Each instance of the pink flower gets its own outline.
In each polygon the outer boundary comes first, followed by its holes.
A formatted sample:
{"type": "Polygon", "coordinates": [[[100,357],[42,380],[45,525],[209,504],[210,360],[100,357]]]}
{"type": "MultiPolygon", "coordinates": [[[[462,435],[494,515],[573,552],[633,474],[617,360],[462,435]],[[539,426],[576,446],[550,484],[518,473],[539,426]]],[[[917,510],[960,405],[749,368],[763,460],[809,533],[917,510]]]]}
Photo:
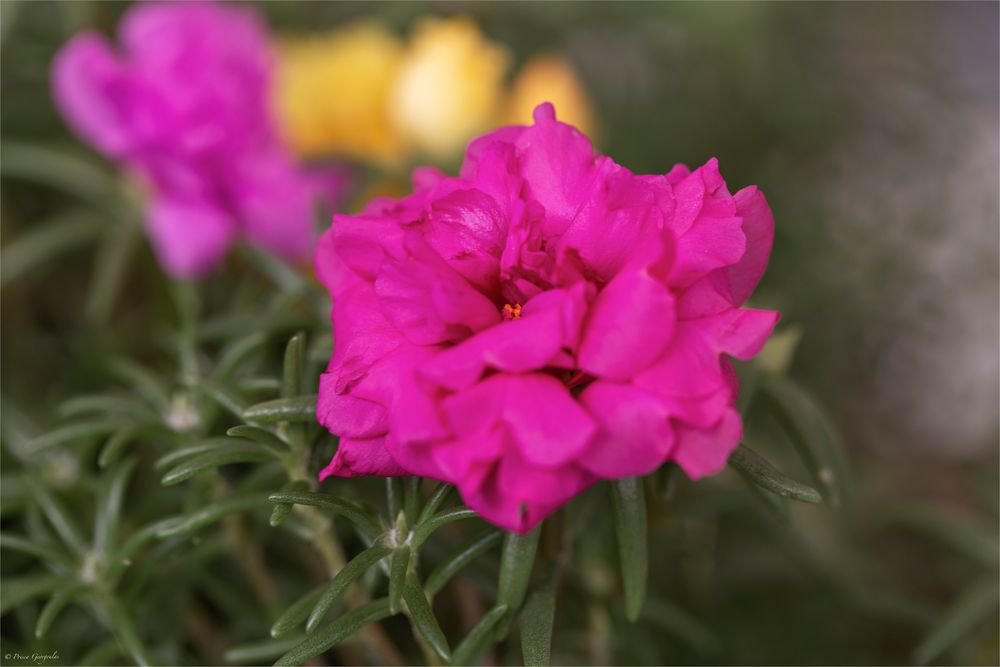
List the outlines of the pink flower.
{"type": "Polygon", "coordinates": [[[678,165],[665,176],[637,175],[594,152],[586,136],[556,119],[551,104],[536,108],[534,126],[503,128],[473,141],[457,179],[426,169],[414,173],[415,193],[399,201],[378,200],[356,216],[338,215],[319,243],[316,268],[333,299],[334,354],[320,382],[318,420],[340,438],[339,451],[320,476],[421,475],[457,484],[466,503],[492,523],[522,533],[597,480],[646,474],[673,460],[693,479],[719,471],[742,437],[741,419],[734,407],[738,384],[727,355],[746,361],[759,351],[778,319],[777,312],[740,308],[763,275],[773,239],[773,218],[764,197],[754,186],[730,195],[714,160],[693,171],[678,165]]]}
{"type": "Polygon", "coordinates": [[[67,121],[81,138],[140,177],[152,190],[145,221],[162,266],[173,276],[198,276],[217,265],[238,235],[290,259],[304,259],[312,252],[314,206],[318,198],[330,199],[344,186],[344,174],[307,175],[294,162],[281,142],[269,107],[272,58],[266,30],[255,14],[243,8],[200,2],[139,4],[127,11],[119,28],[121,47],[118,51],[100,35],[90,31],[75,36],[55,57],[52,72],[53,97],[67,121]]]}

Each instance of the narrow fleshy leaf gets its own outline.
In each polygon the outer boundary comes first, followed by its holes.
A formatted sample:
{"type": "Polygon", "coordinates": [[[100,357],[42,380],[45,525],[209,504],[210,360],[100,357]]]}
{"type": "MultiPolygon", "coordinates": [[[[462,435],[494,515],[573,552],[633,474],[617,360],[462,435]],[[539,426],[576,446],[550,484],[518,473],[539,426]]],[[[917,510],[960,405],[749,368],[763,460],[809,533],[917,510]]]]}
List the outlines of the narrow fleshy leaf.
{"type": "Polygon", "coordinates": [[[180,464],[166,473],[160,481],[165,486],[171,486],[187,480],[201,472],[227,465],[239,463],[258,463],[276,461],[276,454],[270,449],[245,440],[242,444],[231,444],[202,454],[180,464]]]}
{"type": "Polygon", "coordinates": [[[142,227],[137,219],[124,219],[106,227],[99,242],[95,256],[84,308],[87,319],[97,325],[103,325],[108,322],[124,286],[128,282],[125,278],[130,264],[140,245],[142,227]]]}
{"type": "Polygon", "coordinates": [[[138,420],[157,416],[148,407],[134,398],[109,394],[92,394],[75,397],[63,402],[59,407],[57,411],[62,418],[70,418],[82,415],[95,413],[107,416],[111,414],[138,420]]]}
{"type": "Polygon", "coordinates": [[[3,596],[0,596],[0,614],[4,614],[35,598],[51,595],[57,591],[72,585],[73,581],[68,576],[48,574],[35,574],[5,579],[3,596]]]}
{"type": "Polygon", "coordinates": [[[676,638],[680,640],[700,655],[707,656],[718,655],[722,644],[720,639],[701,621],[688,612],[673,604],[662,600],[650,599],[644,607],[642,616],[644,620],[655,624],[676,638]]]}
{"type": "Polygon", "coordinates": [[[449,665],[469,665],[474,664],[479,656],[486,651],[488,647],[494,640],[494,629],[507,614],[508,608],[506,604],[498,603],[485,614],[454,650],[449,665]]]}
{"type": "Polygon", "coordinates": [[[47,488],[32,478],[25,478],[28,488],[36,502],[42,510],[49,521],[65,544],[78,556],[82,557],[86,555],[88,548],[81,531],[73,518],[56,498],[50,494],[47,488]]]}
{"type": "Polygon", "coordinates": [[[346,613],[326,626],[316,631],[297,646],[286,653],[274,663],[275,667],[289,667],[301,665],[312,658],[324,653],[335,645],[349,638],[364,626],[379,621],[391,615],[387,598],[383,598],[364,605],[346,613]]]}
{"type": "Polygon", "coordinates": [[[247,665],[275,659],[282,655],[306,639],[304,635],[296,635],[278,640],[267,640],[239,645],[228,649],[224,655],[227,662],[234,665],[247,665]]]}
{"type": "Polygon", "coordinates": [[[430,596],[436,595],[460,570],[499,543],[505,534],[503,531],[495,530],[487,533],[470,544],[463,546],[441,561],[430,574],[425,583],[425,589],[430,596]]]}
{"type": "Polygon", "coordinates": [[[480,517],[475,511],[465,507],[456,507],[440,513],[429,519],[415,528],[413,539],[414,548],[419,547],[435,531],[446,524],[455,521],[480,517]]]}
{"type": "Polygon", "coordinates": [[[401,601],[411,554],[411,550],[409,546],[401,546],[393,549],[391,560],[389,578],[389,592],[388,596],[391,613],[396,614],[401,611],[401,601]]]}
{"type": "Polygon", "coordinates": [[[990,615],[996,612],[1000,599],[1000,586],[995,578],[990,577],[976,582],[966,590],[950,608],[945,612],[929,635],[923,639],[914,651],[914,662],[919,665],[925,665],[940,657],[983,622],[990,615]]]}
{"type": "Polygon", "coordinates": [[[244,418],[244,413],[247,408],[247,401],[236,389],[223,384],[219,382],[203,378],[195,385],[195,389],[230,413],[238,418],[244,418]]]}
{"type": "Polygon", "coordinates": [[[447,662],[450,658],[450,650],[448,642],[440,627],[418,578],[414,572],[409,572],[402,592],[409,616],[417,630],[427,643],[441,659],[447,662]]]}
{"type": "Polygon", "coordinates": [[[130,459],[119,464],[105,476],[102,482],[95,520],[94,537],[94,551],[99,554],[107,554],[117,541],[117,534],[122,504],[128,481],[135,464],[135,459],[130,459]]]}
{"type": "Polygon", "coordinates": [[[122,427],[113,433],[105,442],[98,455],[98,465],[102,468],[107,468],[112,465],[120,458],[122,451],[139,437],[150,435],[164,435],[168,433],[167,429],[160,424],[148,423],[141,423],[122,427]]]}
{"type": "Polygon", "coordinates": [[[630,621],[635,622],[640,614],[646,595],[648,572],[646,506],[643,479],[631,476],[611,482],[612,501],[625,600],[626,616],[630,621]]]}
{"type": "Polygon", "coordinates": [[[42,146],[32,143],[22,143],[4,139],[4,159],[0,169],[5,176],[52,186],[72,195],[97,203],[104,203],[116,190],[115,179],[92,154],[72,153],[66,150],[42,146]]]}
{"type": "Polygon", "coordinates": [[[405,479],[404,498],[404,510],[408,523],[411,525],[417,524],[420,499],[420,491],[421,477],[412,476],[405,479]]]}
{"type": "Polygon", "coordinates": [[[838,435],[821,408],[804,390],[788,378],[768,375],[762,379],[760,391],[767,404],[788,435],[823,496],[832,506],[836,507],[843,501],[847,479],[847,464],[843,448],[838,435]]]}
{"type": "Polygon", "coordinates": [[[167,414],[170,408],[171,398],[169,390],[157,376],[148,369],[136,363],[126,359],[118,359],[110,364],[109,371],[116,377],[128,384],[138,395],[142,397],[161,414],[167,414]]]}
{"type": "Polygon", "coordinates": [[[290,339],[285,350],[283,370],[283,382],[281,394],[283,398],[291,398],[301,395],[303,388],[302,383],[305,349],[305,333],[299,332],[290,339]]]}
{"type": "Polygon", "coordinates": [[[555,615],[557,579],[553,571],[543,585],[531,593],[520,615],[520,635],[523,660],[525,667],[546,667],[550,664],[552,637],[555,615]]]}
{"type": "Polygon", "coordinates": [[[371,567],[391,553],[393,549],[379,542],[360,553],[348,562],[333,578],[325,588],[310,613],[306,625],[306,634],[311,634],[333,606],[347,590],[350,585],[360,577],[371,567]]]}
{"type": "Polygon", "coordinates": [[[232,446],[233,442],[230,438],[217,437],[203,440],[194,445],[189,446],[174,450],[158,458],[153,464],[154,470],[162,470],[169,469],[181,462],[209,452],[215,451],[221,448],[232,446]]]}
{"type": "Polygon", "coordinates": [[[41,639],[46,635],[53,622],[62,610],[77,599],[86,587],[82,584],[68,586],[56,592],[47,602],[40,612],[35,627],[35,637],[41,639]]]}
{"type": "Polygon", "coordinates": [[[119,418],[96,418],[77,422],[63,426],[30,440],[26,445],[26,449],[34,454],[36,454],[48,449],[65,445],[76,444],[82,441],[88,441],[96,437],[108,435],[123,426],[124,422],[119,418]]]}
{"type": "Polygon", "coordinates": [[[439,483],[428,499],[421,511],[417,520],[417,524],[423,523],[432,517],[446,500],[454,489],[454,486],[446,483],[439,483]]]}
{"type": "Polygon", "coordinates": [[[249,356],[268,341],[267,332],[255,331],[247,335],[237,339],[223,348],[219,355],[218,361],[212,373],[213,378],[225,381],[229,379],[234,373],[246,360],[249,356]]]}
{"type": "Polygon", "coordinates": [[[265,446],[279,454],[283,454],[289,452],[289,445],[276,434],[268,430],[259,427],[248,425],[238,425],[227,430],[227,436],[244,438],[265,446]]]}
{"type": "Polygon", "coordinates": [[[809,503],[818,503],[822,502],[822,496],[815,489],[783,475],[761,456],[744,445],[740,445],[730,456],[729,465],[758,485],[767,490],[780,496],[809,503]]]}
{"type": "Polygon", "coordinates": [[[280,492],[269,495],[270,502],[281,503],[291,503],[317,507],[324,509],[343,516],[354,523],[368,535],[373,538],[381,533],[378,519],[359,505],[350,501],[325,494],[314,492],[280,492]]]}
{"type": "MultiPolygon", "coordinates": [[[[284,521],[294,508],[294,504],[290,503],[277,503],[274,507],[269,522],[272,527],[277,527],[284,521]]],[[[295,480],[285,485],[281,491],[288,493],[294,493],[308,491],[310,485],[304,480],[295,480]]]]}
{"type": "Polygon", "coordinates": [[[323,584],[306,593],[286,609],[271,626],[270,632],[271,638],[281,638],[300,627],[306,620],[327,588],[328,584],[323,584]]]}
{"type": "Polygon", "coordinates": [[[113,600],[108,605],[108,615],[115,635],[138,667],[146,667],[154,663],[139,635],[126,608],[120,602],[113,600]]]}
{"type": "Polygon", "coordinates": [[[0,548],[15,550],[35,557],[53,564],[61,566],[67,569],[73,567],[73,561],[70,555],[55,546],[44,544],[19,536],[8,533],[0,533],[0,548]]]}
{"type": "Polygon", "coordinates": [[[19,277],[53,260],[63,254],[95,240],[106,226],[106,222],[90,211],[83,210],[69,213],[60,213],[48,219],[36,221],[31,230],[20,235],[4,246],[0,263],[0,286],[5,286],[19,277]]]}
{"type": "Polygon", "coordinates": [[[260,423],[270,423],[281,421],[314,423],[315,417],[317,395],[307,395],[290,398],[277,399],[256,404],[245,409],[242,415],[245,420],[260,423]]]}
{"type": "Polygon", "coordinates": [[[266,504],[268,500],[267,496],[257,493],[235,496],[212,503],[192,513],[176,518],[174,522],[166,522],[157,532],[157,537],[162,538],[174,537],[192,533],[231,514],[255,509],[266,504]]]}
{"type": "Polygon", "coordinates": [[[390,522],[395,521],[403,507],[403,503],[404,487],[402,479],[395,477],[385,477],[386,491],[386,505],[390,522]]]}
{"type": "MultiPolygon", "coordinates": [[[[541,530],[541,523],[527,535],[508,532],[505,536],[499,571],[497,603],[510,610],[509,618],[514,616],[523,604],[528,588],[535,562],[535,558],[541,530]]],[[[500,637],[506,636],[510,623],[506,619],[498,631],[500,637]]]]}

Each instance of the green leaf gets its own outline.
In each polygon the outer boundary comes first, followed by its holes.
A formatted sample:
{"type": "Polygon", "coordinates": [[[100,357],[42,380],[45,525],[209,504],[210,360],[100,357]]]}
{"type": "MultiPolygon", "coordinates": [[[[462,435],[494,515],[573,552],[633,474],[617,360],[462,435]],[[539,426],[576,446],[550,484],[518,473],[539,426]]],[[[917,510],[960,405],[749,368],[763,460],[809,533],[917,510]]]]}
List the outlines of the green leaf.
{"type": "MultiPolygon", "coordinates": [[[[294,507],[293,503],[279,503],[274,506],[269,522],[272,527],[276,527],[280,525],[291,512],[294,507]]],[[[293,493],[308,491],[310,485],[304,480],[294,480],[285,485],[280,492],[293,493]]]]}
{"type": "Polygon", "coordinates": [[[299,396],[303,390],[303,371],[305,352],[305,333],[299,332],[290,339],[285,349],[283,373],[282,397],[287,399],[299,396]]]}
{"type": "Polygon", "coordinates": [[[0,614],[4,614],[35,598],[53,594],[57,591],[73,584],[72,580],[65,576],[48,574],[36,574],[4,579],[3,594],[0,598],[0,614]]]}
{"type": "Polygon", "coordinates": [[[135,460],[131,459],[118,464],[114,469],[105,475],[101,485],[95,518],[94,539],[94,551],[99,554],[107,554],[116,542],[122,503],[129,478],[135,465],[135,460]]]}
{"type": "Polygon", "coordinates": [[[311,634],[336,602],[345,593],[349,586],[374,565],[391,553],[392,549],[380,542],[377,543],[358,554],[341,569],[328,584],[312,610],[306,623],[306,634],[311,634]]]}
{"type": "Polygon", "coordinates": [[[967,589],[951,607],[946,611],[930,634],[924,638],[914,651],[914,663],[924,665],[938,658],[972,631],[990,615],[996,612],[1000,599],[1000,591],[997,580],[992,576],[974,583],[967,589]]]}
{"type": "Polygon", "coordinates": [[[453,485],[445,483],[439,483],[428,499],[426,504],[421,511],[416,523],[418,525],[430,519],[447,499],[455,487],[453,485]]]}
{"type": "Polygon", "coordinates": [[[123,426],[123,422],[119,419],[100,418],[77,422],[59,428],[32,439],[26,443],[26,449],[33,454],[37,454],[45,450],[56,447],[81,441],[88,441],[96,437],[106,435],[123,426]]]}
{"type": "Polygon", "coordinates": [[[420,499],[420,493],[421,477],[412,476],[405,479],[404,498],[404,510],[407,521],[410,525],[414,525],[418,520],[418,514],[420,499]]]}
{"type": "Polygon", "coordinates": [[[847,474],[847,465],[840,439],[825,414],[812,397],[790,379],[767,374],[762,380],[761,395],[788,435],[825,499],[834,507],[838,507],[844,497],[847,474]]]}
{"type": "Polygon", "coordinates": [[[630,477],[617,480],[610,483],[615,524],[622,577],[627,618],[634,623],[641,611],[646,595],[648,572],[646,504],[642,478],[630,477]]]}
{"type": "Polygon", "coordinates": [[[162,470],[171,468],[180,462],[208,452],[214,451],[224,447],[230,447],[233,443],[230,438],[220,437],[206,439],[197,444],[177,449],[166,454],[154,461],[153,466],[154,470],[162,470]]]}
{"type": "Polygon", "coordinates": [[[70,418],[91,413],[110,413],[135,419],[142,419],[155,418],[156,416],[148,407],[134,398],[120,396],[112,394],[91,394],[72,398],[63,402],[57,410],[62,418],[70,418]]]}
{"type": "Polygon", "coordinates": [[[783,475],[761,456],[744,445],[740,445],[730,456],[728,464],[754,483],[771,492],[783,497],[810,503],[818,503],[822,502],[822,497],[815,489],[783,475]]]}
{"type": "Polygon", "coordinates": [[[113,310],[116,301],[123,287],[127,283],[125,276],[130,262],[142,237],[140,223],[136,220],[126,219],[109,226],[104,231],[103,237],[98,246],[84,308],[88,320],[99,325],[107,323],[113,310]]]}
{"type": "Polygon", "coordinates": [[[227,435],[233,437],[239,437],[254,441],[271,449],[279,454],[286,454],[289,450],[289,445],[276,434],[268,430],[256,426],[246,425],[238,425],[227,430],[227,435]]]}
{"type": "Polygon", "coordinates": [[[247,665],[277,658],[303,641],[306,637],[298,635],[276,641],[272,640],[267,640],[239,645],[227,650],[224,655],[227,662],[236,665],[247,665]]]}
{"type": "Polygon", "coordinates": [[[525,667],[547,667],[550,663],[551,649],[555,610],[557,577],[553,571],[543,585],[531,593],[520,615],[521,641],[523,660],[525,667]]]}
{"type": "Polygon", "coordinates": [[[261,423],[271,423],[280,421],[314,423],[315,419],[317,395],[307,395],[290,398],[275,399],[250,406],[243,411],[242,416],[245,420],[261,423]]]}
{"type": "MultiPolygon", "coordinates": [[[[505,537],[501,559],[498,586],[497,604],[509,609],[511,618],[521,608],[526,595],[534,565],[537,548],[541,530],[541,523],[526,535],[508,532],[505,537]]],[[[506,636],[510,621],[505,621],[499,632],[500,637],[506,636]]]]}
{"type": "Polygon", "coordinates": [[[470,544],[460,548],[439,563],[426,580],[425,587],[428,594],[432,596],[437,594],[460,570],[500,542],[505,533],[496,529],[487,533],[470,544]]]}
{"type": "Polygon", "coordinates": [[[408,614],[412,621],[414,626],[427,643],[442,660],[446,661],[450,660],[450,650],[448,642],[440,627],[418,578],[412,570],[407,576],[402,592],[403,598],[406,604],[408,614]]]}
{"type": "Polygon", "coordinates": [[[55,497],[51,495],[46,487],[33,478],[24,478],[30,493],[62,540],[77,556],[82,557],[87,554],[88,548],[81,532],[74,519],[55,497]]]}
{"type": "Polygon", "coordinates": [[[193,387],[235,416],[242,419],[247,406],[247,401],[233,388],[216,381],[203,378],[193,387]]]}
{"type": "Polygon", "coordinates": [[[465,507],[456,507],[440,513],[420,524],[414,529],[413,542],[414,548],[421,546],[431,534],[439,528],[446,524],[454,521],[472,518],[478,518],[479,516],[475,511],[465,507]]]}
{"type": "Polygon", "coordinates": [[[328,584],[323,584],[308,592],[286,609],[273,624],[270,630],[271,638],[280,638],[294,630],[306,620],[327,588],[328,584]]]}
{"type": "Polygon", "coordinates": [[[267,332],[255,331],[226,345],[219,354],[219,358],[212,372],[213,377],[219,380],[227,381],[252,353],[269,341],[267,332]]]}
{"type": "Polygon", "coordinates": [[[167,414],[171,406],[171,398],[169,390],[154,373],[142,366],[126,359],[118,359],[109,366],[109,372],[129,385],[161,414],[167,414]]]}
{"type": "Polygon", "coordinates": [[[98,465],[102,468],[106,468],[113,464],[117,461],[125,447],[132,443],[138,436],[153,434],[167,434],[168,430],[158,424],[145,423],[124,426],[116,431],[107,439],[102,447],[98,456],[98,465]]]}
{"type": "Polygon", "coordinates": [[[506,604],[498,603],[481,618],[454,650],[449,665],[468,665],[475,664],[476,660],[487,648],[493,640],[493,629],[506,615],[508,608],[506,604]]]}
{"type": "Polygon", "coordinates": [[[395,615],[401,611],[401,603],[403,590],[410,559],[411,551],[410,546],[401,546],[394,549],[392,552],[389,577],[389,590],[388,595],[390,612],[395,615]]]}
{"type": "Polygon", "coordinates": [[[686,611],[677,606],[661,600],[650,599],[645,606],[642,615],[645,620],[655,624],[673,636],[682,641],[693,650],[702,656],[713,656],[718,655],[721,641],[704,623],[686,611]]]}
{"type": "Polygon", "coordinates": [[[382,532],[377,518],[355,503],[326,494],[314,492],[278,492],[270,495],[269,500],[276,503],[291,503],[317,507],[345,517],[356,525],[366,534],[373,538],[382,532]]]}
{"type": "Polygon", "coordinates": [[[41,543],[8,533],[0,533],[0,548],[4,548],[22,552],[54,565],[59,565],[66,569],[74,568],[74,562],[70,555],[56,547],[41,543]]]}
{"type": "Polygon", "coordinates": [[[386,491],[386,501],[387,511],[390,522],[395,521],[403,508],[403,503],[404,487],[402,479],[398,477],[385,477],[386,491]]]}
{"type": "Polygon", "coordinates": [[[107,609],[113,631],[119,641],[139,667],[145,667],[154,664],[132,621],[132,620],[124,606],[116,600],[112,600],[107,604],[107,609]]]}
{"type": "Polygon", "coordinates": [[[104,205],[109,197],[113,196],[117,188],[116,181],[102,162],[94,159],[90,153],[85,154],[39,145],[35,143],[21,143],[5,139],[3,145],[4,158],[0,166],[0,170],[4,175],[50,186],[86,200],[104,205]]]}
{"type": "Polygon", "coordinates": [[[165,486],[171,486],[187,480],[201,472],[227,465],[241,463],[270,462],[275,461],[277,457],[273,451],[249,441],[245,441],[240,444],[233,444],[219,447],[184,462],[167,472],[160,481],[165,486]]]}
{"type": "Polygon", "coordinates": [[[936,540],[985,567],[996,568],[998,554],[997,535],[995,529],[978,525],[967,517],[925,504],[897,508],[888,514],[887,520],[900,524],[922,535],[936,540]]]}
{"type": "Polygon", "coordinates": [[[254,509],[267,503],[267,496],[256,493],[234,496],[210,504],[190,514],[177,517],[171,521],[169,520],[157,530],[156,536],[162,539],[181,536],[194,532],[223,518],[228,515],[254,509]]]}
{"type": "Polygon", "coordinates": [[[56,592],[47,602],[39,614],[35,629],[35,637],[41,639],[46,635],[54,620],[63,609],[77,599],[85,588],[84,584],[77,584],[68,586],[56,592]]]}
{"type": "Polygon", "coordinates": [[[289,667],[300,665],[324,652],[353,635],[361,628],[390,616],[388,600],[383,598],[364,605],[346,613],[323,628],[315,632],[304,641],[281,657],[274,663],[276,667],[284,666],[289,667]]]}
{"type": "Polygon", "coordinates": [[[62,213],[36,223],[33,228],[3,247],[0,265],[0,286],[5,286],[22,275],[54,259],[67,252],[96,239],[107,223],[88,211],[77,211],[68,214],[62,213]]]}

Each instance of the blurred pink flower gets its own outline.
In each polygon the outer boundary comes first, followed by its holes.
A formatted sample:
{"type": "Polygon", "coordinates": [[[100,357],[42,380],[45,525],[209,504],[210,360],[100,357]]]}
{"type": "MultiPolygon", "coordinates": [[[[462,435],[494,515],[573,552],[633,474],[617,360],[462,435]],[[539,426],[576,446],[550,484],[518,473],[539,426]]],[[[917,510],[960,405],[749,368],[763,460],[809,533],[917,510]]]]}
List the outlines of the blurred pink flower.
{"type": "Polygon", "coordinates": [[[139,4],[127,11],[119,28],[120,51],[95,32],[79,33],[55,56],[52,72],[53,94],[58,107],[76,133],[105,155],[122,163],[152,190],[146,213],[147,228],[164,269],[176,277],[198,276],[217,265],[238,235],[289,259],[306,259],[314,247],[314,206],[319,198],[331,202],[344,187],[346,174],[333,171],[320,174],[305,174],[281,143],[270,108],[272,54],[265,27],[251,10],[205,2],[139,4]]]}
{"type": "Polygon", "coordinates": [[[318,420],[341,439],[337,454],[320,476],[419,474],[457,484],[466,503],[494,524],[523,533],[596,480],[646,474],[673,460],[693,478],[718,472],[742,437],[741,419],[734,407],[738,385],[727,355],[746,360],[758,352],[779,318],[776,312],[741,308],[766,268],[773,236],[773,218],[763,195],[752,186],[730,196],[714,159],[693,172],[679,165],[664,176],[636,175],[593,151],[585,135],[556,119],[551,104],[536,108],[534,125],[506,127],[472,141],[457,179],[426,168],[414,173],[414,194],[401,200],[375,200],[358,216],[337,215],[316,250],[317,271],[333,298],[334,354],[320,382],[318,420]]]}

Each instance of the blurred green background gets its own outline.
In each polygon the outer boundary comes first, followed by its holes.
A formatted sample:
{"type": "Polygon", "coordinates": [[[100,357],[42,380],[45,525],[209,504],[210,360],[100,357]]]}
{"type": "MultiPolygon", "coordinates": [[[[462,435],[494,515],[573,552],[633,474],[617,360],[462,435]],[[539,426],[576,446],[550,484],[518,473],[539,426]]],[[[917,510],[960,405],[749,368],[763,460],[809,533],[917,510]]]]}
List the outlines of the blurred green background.
{"type": "MultiPolygon", "coordinates": [[[[669,502],[651,507],[652,616],[636,626],[625,624],[601,543],[580,548],[566,600],[557,613],[554,663],[899,664],[921,659],[918,646],[936,631],[947,637],[935,660],[986,665],[999,663],[997,602],[998,468],[998,244],[998,180],[1000,176],[997,3],[274,3],[258,5],[278,32],[302,35],[370,16],[403,33],[417,16],[462,14],[473,17],[491,40],[508,46],[518,63],[541,51],[558,51],[573,63],[595,104],[598,149],[637,172],[665,172],[677,161],[697,166],[715,155],[732,190],[757,183],[768,197],[778,225],[771,265],[753,303],[782,311],[785,330],[802,334],[787,373],[820,400],[842,437],[852,472],[850,501],[838,509],[796,505],[787,527],[763,513],[727,474],[698,486],[682,481],[669,502]],[[676,617],[658,598],[679,606],[699,622],[694,630],[676,617]]],[[[86,203],[102,225],[35,262],[19,243],[44,226],[64,223],[91,194],[87,174],[112,175],[114,167],[91,158],[60,121],[49,96],[48,66],[58,46],[85,26],[112,31],[125,5],[111,2],[0,2],[0,142],[2,241],[3,530],[19,530],[28,519],[17,478],[35,469],[60,493],[85,498],[98,468],[81,448],[35,460],[11,452],[11,443],[57,426],[56,405],[75,395],[108,385],[107,359],[124,355],[169,373],[165,342],[176,323],[168,283],[160,274],[141,234],[122,232],[121,212],[99,197],[86,203]],[[60,150],[89,161],[31,171],[32,149],[60,150]]],[[[219,279],[202,287],[203,310],[211,313],[260,300],[268,281],[238,255],[219,279]]],[[[93,640],[85,613],[67,613],[38,650],[58,649],[70,665],[93,640]]],[[[172,656],[186,664],[206,661],[211,652],[181,621],[166,617],[163,641],[177,644],[172,656]]],[[[3,615],[3,651],[28,645],[37,602],[28,602],[3,615]]],[[[271,618],[238,624],[216,602],[202,609],[236,641],[265,637],[271,618]]],[[[791,475],[805,475],[766,419],[749,435],[791,475]]],[[[136,516],[151,513],[164,491],[155,482],[133,491],[136,516]]],[[[282,586],[302,575],[276,551],[266,557],[282,586]]],[[[23,574],[28,562],[4,552],[3,576],[23,574]]],[[[206,567],[224,569],[226,556],[207,554],[206,567]]],[[[461,601],[443,601],[451,618],[462,613],[461,601]]],[[[595,520],[595,534],[611,534],[606,517],[595,520]]],[[[262,365],[272,369],[279,355],[276,346],[262,365]]],[[[495,657],[504,664],[520,659],[502,652],[495,657]]],[[[600,503],[587,493],[577,504],[600,503]]],[[[251,529],[266,534],[266,520],[251,529]]]]}

